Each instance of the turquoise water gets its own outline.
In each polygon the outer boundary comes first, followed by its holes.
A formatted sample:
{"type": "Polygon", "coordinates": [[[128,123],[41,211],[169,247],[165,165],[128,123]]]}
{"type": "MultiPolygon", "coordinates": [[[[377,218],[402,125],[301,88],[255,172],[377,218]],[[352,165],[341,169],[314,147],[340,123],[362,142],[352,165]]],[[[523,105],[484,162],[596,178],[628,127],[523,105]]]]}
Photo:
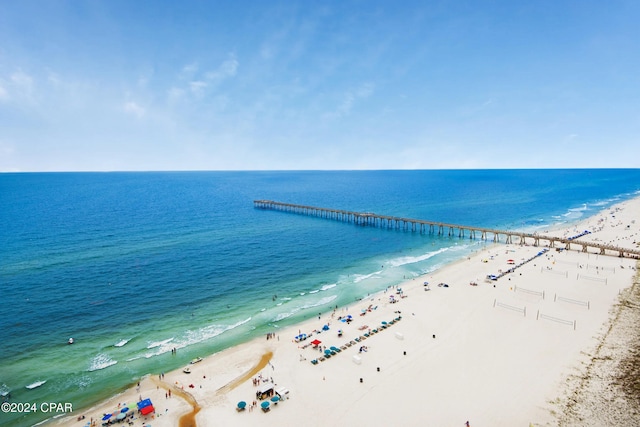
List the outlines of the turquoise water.
{"type": "MultiPolygon", "coordinates": [[[[195,356],[204,356],[360,298],[411,277],[428,272],[482,247],[483,242],[360,226],[318,218],[254,209],[253,200],[262,199],[494,228],[539,230],[576,221],[616,202],[640,194],[640,169],[628,170],[541,170],[262,172],[84,173],[0,174],[0,246],[3,252],[0,261],[0,337],[4,343],[0,368],[0,390],[11,393],[12,402],[72,402],[76,409],[93,403],[137,381],[142,375],[176,369],[195,356]],[[65,344],[70,336],[76,340],[73,346],[65,344]],[[39,387],[27,388],[45,380],[39,387]]],[[[25,417],[0,412],[0,425],[30,425],[48,417],[40,412],[25,417]]]]}

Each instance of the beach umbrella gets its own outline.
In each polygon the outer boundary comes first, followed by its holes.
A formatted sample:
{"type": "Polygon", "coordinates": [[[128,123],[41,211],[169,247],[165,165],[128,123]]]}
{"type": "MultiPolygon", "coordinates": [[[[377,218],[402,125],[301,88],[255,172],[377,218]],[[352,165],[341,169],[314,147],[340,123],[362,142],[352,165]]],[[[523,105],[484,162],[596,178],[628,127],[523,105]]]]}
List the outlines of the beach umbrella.
{"type": "Polygon", "coordinates": [[[325,331],[329,330],[329,326],[325,324],[322,329],[325,331]]]}
{"type": "Polygon", "coordinates": [[[244,401],[240,401],[239,403],[238,401],[237,407],[240,409],[244,409],[246,406],[248,404],[244,401]]]}
{"type": "Polygon", "coordinates": [[[383,324],[381,325],[387,325],[387,322],[385,321],[380,322],[383,324]]]}
{"type": "Polygon", "coordinates": [[[124,419],[126,417],[126,413],[122,413],[123,412],[119,413],[116,417],[116,420],[120,421],[124,419]]]}
{"type": "Polygon", "coordinates": [[[104,421],[109,419],[112,415],[113,414],[108,413],[110,414],[105,414],[102,419],[104,421]]]}
{"type": "Polygon", "coordinates": [[[125,408],[122,408],[120,412],[123,413],[125,413],[130,410],[129,409],[128,407],[123,407],[125,408]]]}
{"type": "Polygon", "coordinates": [[[276,401],[277,403],[280,399],[280,397],[276,395],[276,396],[271,397],[271,399],[270,400],[275,403],[276,401]]]}
{"type": "Polygon", "coordinates": [[[330,349],[326,349],[325,348],[324,353],[327,355],[331,354],[331,350],[330,349]]]}
{"type": "Polygon", "coordinates": [[[267,408],[270,406],[270,402],[269,401],[265,401],[261,403],[261,407],[266,409],[267,408]]]}
{"type": "Polygon", "coordinates": [[[334,346],[332,346],[331,345],[330,350],[334,351],[338,351],[338,348],[334,346]]]}

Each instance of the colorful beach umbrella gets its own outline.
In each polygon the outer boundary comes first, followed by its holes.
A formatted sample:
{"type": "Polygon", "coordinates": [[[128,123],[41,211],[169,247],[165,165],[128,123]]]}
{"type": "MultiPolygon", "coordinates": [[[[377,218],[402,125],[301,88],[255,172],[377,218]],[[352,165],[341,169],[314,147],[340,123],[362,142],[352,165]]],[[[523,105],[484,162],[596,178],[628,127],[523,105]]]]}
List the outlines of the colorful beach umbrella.
{"type": "Polygon", "coordinates": [[[237,407],[241,409],[244,409],[246,407],[247,403],[244,401],[240,401],[239,403],[238,401],[237,407]]]}
{"type": "Polygon", "coordinates": [[[109,419],[112,415],[113,414],[105,414],[102,419],[104,421],[109,419]]]}
{"type": "Polygon", "coordinates": [[[123,413],[125,413],[130,410],[129,409],[128,407],[123,407],[125,408],[122,408],[120,412],[123,413]]]}
{"type": "Polygon", "coordinates": [[[268,408],[270,406],[270,402],[269,401],[265,401],[261,403],[261,407],[264,408],[268,408]]]}
{"type": "Polygon", "coordinates": [[[273,402],[278,402],[280,399],[280,397],[276,395],[270,398],[272,399],[269,399],[273,402]]]}

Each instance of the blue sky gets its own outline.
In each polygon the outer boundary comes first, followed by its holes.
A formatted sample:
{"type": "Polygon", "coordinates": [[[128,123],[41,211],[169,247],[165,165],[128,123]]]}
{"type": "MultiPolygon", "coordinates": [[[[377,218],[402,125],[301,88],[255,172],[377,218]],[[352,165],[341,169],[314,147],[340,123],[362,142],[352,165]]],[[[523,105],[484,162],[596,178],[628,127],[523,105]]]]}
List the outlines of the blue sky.
{"type": "Polygon", "coordinates": [[[640,1],[399,1],[128,1],[0,0],[0,171],[386,169],[640,167],[640,1]]]}

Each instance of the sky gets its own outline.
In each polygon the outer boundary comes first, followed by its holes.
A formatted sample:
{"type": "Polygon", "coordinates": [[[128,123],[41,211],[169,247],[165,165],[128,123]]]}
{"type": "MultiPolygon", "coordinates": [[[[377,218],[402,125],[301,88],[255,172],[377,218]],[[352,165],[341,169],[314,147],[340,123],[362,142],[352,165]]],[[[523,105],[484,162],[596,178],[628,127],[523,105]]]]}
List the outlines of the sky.
{"type": "Polygon", "coordinates": [[[634,0],[440,1],[358,1],[344,0],[308,1],[20,0],[0,0],[0,171],[299,170],[547,168],[638,168],[640,159],[640,2],[634,0]]]}

